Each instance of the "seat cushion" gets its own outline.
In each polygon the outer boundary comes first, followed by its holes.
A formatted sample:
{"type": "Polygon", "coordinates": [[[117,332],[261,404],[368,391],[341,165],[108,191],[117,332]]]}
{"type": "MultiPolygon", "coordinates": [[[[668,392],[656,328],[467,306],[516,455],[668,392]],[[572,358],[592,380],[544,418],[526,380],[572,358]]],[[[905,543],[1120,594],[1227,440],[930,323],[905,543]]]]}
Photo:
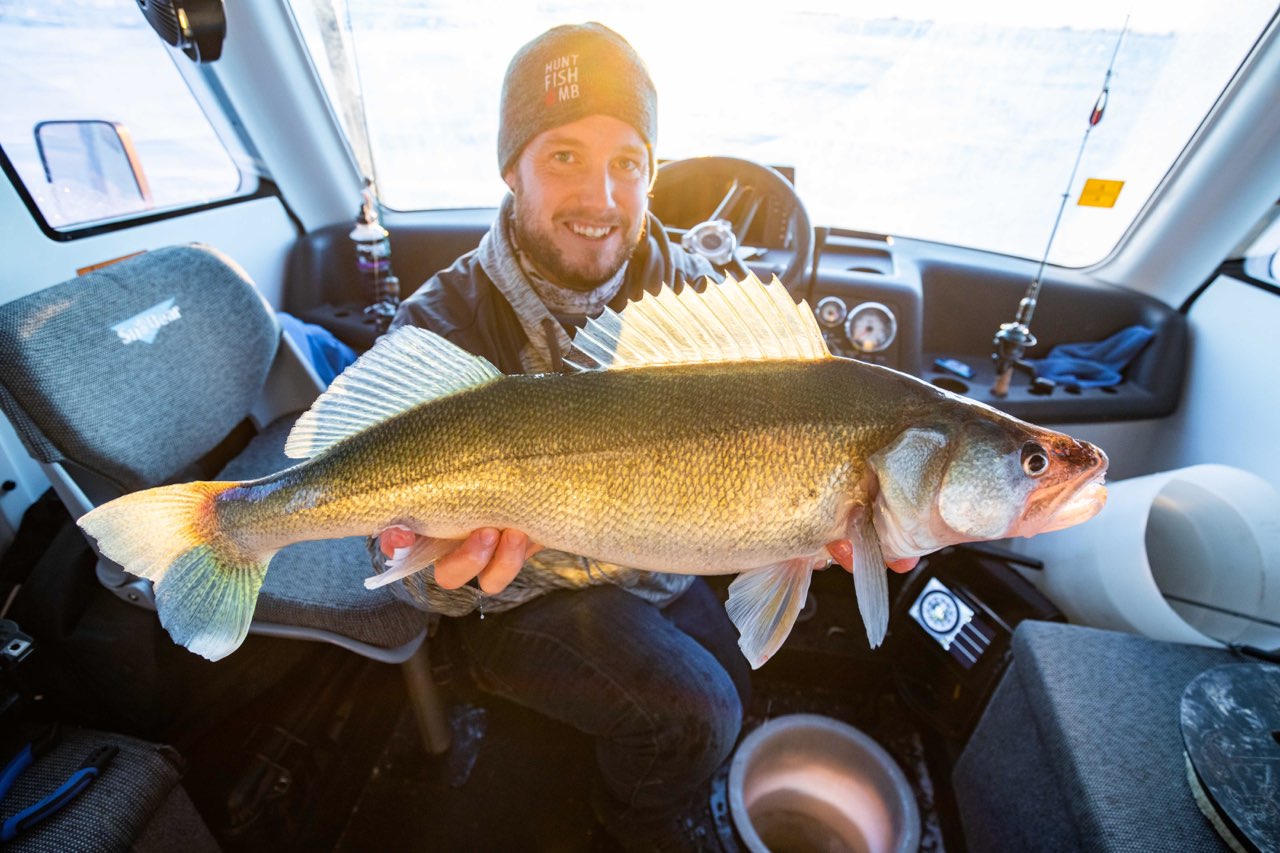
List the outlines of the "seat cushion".
{"type": "Polygon", "coordinates": [[[1197,806],[1187,782],[1180,724],[1181,695],[1192,678],[1207,669],[1239,660],[1224,650],[1155,641],[1139,636],[1058,623],[1023,622],[1014,633],[1011,665],[954,770],[953,783],[967,841],[972,849],[1003,849],[1141,851],[1171,849],[1219,853],[1227,848],[1197,806]]]}
{"type": "MultiPolygon", "coordinates": [[[[197,853],[217,851],[219,847],[179,783],[183,764],[174,749],[125,736],[82,729],[65,729],[61,739],[20,774],[9,794],[0,803],[0,822],[42,800],[76,772],[89,754],[101,746],[116,746],[119,751],[97,779],[66,806],[4,846],[5,851],[58,851],[62,853],[129,851],[149,852],[180,848],[163,846],[179,838],[182,850],[197,853]]],[[[0,761],[7,762],[21,745],[22,739],[7,731],[0,761]]]]}
{"type": "MultiPolygon", "coordinates": [[[[399,648],[425,633],[428,615],[396,598],[388,587],[367,591],[362,581],[374,572],[364,536],[340,539],[302,542],[280,550],[271,561],[255,613],[255,621],[332,632],[381,649],[399,648]]],[[[298,463],[284,455],[283,448],[295,418],[291,416],[279,420],[260,433],[217,475],[220,480],[252,480],[298,463]]]]}

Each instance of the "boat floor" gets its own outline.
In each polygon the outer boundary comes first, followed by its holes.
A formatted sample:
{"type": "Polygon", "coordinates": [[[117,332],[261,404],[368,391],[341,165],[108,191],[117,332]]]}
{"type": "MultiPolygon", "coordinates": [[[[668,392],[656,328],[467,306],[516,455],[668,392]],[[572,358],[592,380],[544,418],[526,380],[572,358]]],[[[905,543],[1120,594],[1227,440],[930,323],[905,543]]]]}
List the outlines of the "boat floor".
{"type": "MultiPolygon", "coordinates": [[[[395,668],[361,662],[355,674],[335,672],[349,683],[337,716],[348,731],[336,737],[327,767],[313,760],[315,777],[291,810],[292,837],[271,839],[270,849],[358,851],[549,851],[604,853],[618,849],[595,821],[589,802],[595,772],[591,740],[569,727],[503,700],[484,695],[467,685],[444,685],[453,742],[446,754],[431,757],[424,750],[395,668]]],[[[816,574],[813,589],[820,609],[796,627],[783,652],[753,676],[753,695],[745,715],[743,736],[769,719],[792,713],[820,713],[846,722],[873,736],[898,762],[912,786],[921,812],[921,851],[963,849],[949,794],[949,771],[954,747],[918,723],[896,694],[885,654],[867,649],[848,576],[839,571],[816,574]]],[[[744,849],[735,833],[727,804],[729,759],[714,776],[707,789],[707,820],[724,850],[744,849]]],[[[265,848],[248,833],[245,850],[265,848]]],[[[237,841],[220,832],[224,846],[234,851],[237,841]]]]}

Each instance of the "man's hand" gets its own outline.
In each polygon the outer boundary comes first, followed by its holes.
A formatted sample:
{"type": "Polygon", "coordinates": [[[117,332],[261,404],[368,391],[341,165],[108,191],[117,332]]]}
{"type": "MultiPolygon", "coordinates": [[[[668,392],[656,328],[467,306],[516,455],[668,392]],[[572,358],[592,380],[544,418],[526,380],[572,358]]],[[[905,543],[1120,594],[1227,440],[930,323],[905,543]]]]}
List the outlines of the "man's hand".
{"type": "MultiPolygon", "coordinates": [[[[853,549],[852,542],[846,538],[829,543],[826,548],[835,561],[848,571],[853,573],[853,549]]],[[[886,565],[890,570],[901,573],[905,573],[915,568],[921,557],[909,557],[891,561],[886,561],[886,565]]]]}
{"type": "MultiPolygon", "coordinates": [[[[480,528],[474,531],[455,549],[435,561],[435,575],[437,583],[444,589],[456,589],[476,577],[482,591],[490,595],[499,593],[513,580],[527,558],[541,549],[541,545],[531,542],[524,532],[513,529],[480,528]]],[[[392,557],[398,548],[412,547],[417,540],[417,534],[405,527],[394,527],[383,531],[379,537],[379,548],[385,556],[392,557]]]]}

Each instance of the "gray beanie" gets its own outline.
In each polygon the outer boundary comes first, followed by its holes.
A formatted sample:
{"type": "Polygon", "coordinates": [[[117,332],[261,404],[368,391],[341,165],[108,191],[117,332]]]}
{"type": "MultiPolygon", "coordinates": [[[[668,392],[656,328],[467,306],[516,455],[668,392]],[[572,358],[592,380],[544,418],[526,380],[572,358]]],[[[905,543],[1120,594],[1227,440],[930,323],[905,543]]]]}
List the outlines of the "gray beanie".
{"type": "Polygon", "coordinates": [[[653,146],[657,131],[656,91],[645,65],[627,41],[606,26],[593,22],[580,25],[555,26],[521,48],[510,62],[503,84],[498,142],[500,173],[504,176],[529,141],[542,132],[597,114],[612,116],[634,127],[649,149],[649,177],[653,177],[653,146]]]}

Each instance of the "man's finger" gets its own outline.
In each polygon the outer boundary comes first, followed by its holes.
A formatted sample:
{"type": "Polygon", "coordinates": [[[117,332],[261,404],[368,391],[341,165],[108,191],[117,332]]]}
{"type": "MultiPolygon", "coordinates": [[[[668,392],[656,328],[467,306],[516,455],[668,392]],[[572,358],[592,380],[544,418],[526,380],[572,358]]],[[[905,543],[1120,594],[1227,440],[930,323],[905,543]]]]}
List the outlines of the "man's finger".
{"type": "Polygon", "coordinates": [[[895,572],[903,573],[908,572],[915,568],[921,557],[915,556],[886,562],[888,568],[895,572]]]}
{"type": "Polygon", "coordinates": [[[828,543],[826,547],[828,551],[835,561],[848,571],[853,572],[853,548],[851,540],[847,539],[841,539],[828,543]]]}
{"type": "Polygon", "coordinates": [[[472,532],[458,548],[437,560],[435,566],[436,581],[443,589],[454,589],[460,587],[476,576],[490,563],[499,540],[500,532],[494,528],[480,528],[472,532]]]}
{"type": "MultiPolygon", "coordinates": [[[[848,571],[853,572],[853,546],[851,540],[847,539],[831,541],[826,547],[828,552],[834,560],[848,571]]],[[[907,572],[915,568],[921,558],[916,556],[886,561],[886,565],[890,570],[901,573],[907,572]]]]}
{"type": "Polygon", "coordinates": [[[513,529],[507,529],[502,531],[498,544],[488,565],[481,570],[478,576],[479,586],[487,594],[496,594],[502,591],[517,575],[524,563],[527,547],[529,543],[527,535],[521,531],[513,529]]]}
{"type": "Polygon", "coordinates": [[[384,556],[391,559],[397,549],[411,547],[417,539],[417,534],[404,526],[395,526],[383,530],[379,536],[379,547],[384,556]]]}

